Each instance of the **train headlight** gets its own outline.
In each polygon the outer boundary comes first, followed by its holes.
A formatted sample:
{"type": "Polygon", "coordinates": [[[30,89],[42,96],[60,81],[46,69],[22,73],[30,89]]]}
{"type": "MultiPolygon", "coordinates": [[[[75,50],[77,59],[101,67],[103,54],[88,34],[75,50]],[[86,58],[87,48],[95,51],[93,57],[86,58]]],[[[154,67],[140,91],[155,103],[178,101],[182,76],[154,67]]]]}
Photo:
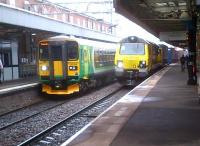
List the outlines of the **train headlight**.
{"type": "Polygon", "coordinates": [[[118,61],[117,65],[119,68],[123,68],[123,62],[122,61],[118,61]]]}
{"type": "Polygon", "coordinates": [[[46,65],[42,65],[41,70],[44,71],[48,70],[48,67],[46,65]]]}
{"type": "Polygon", "coordinates": [[[77,70],[79,68],[76,66],[69,66],[69,70],[77,70]]]}
{"type": "Polygon", "coordinates": [[[146,68],[146,61],[140,61],[139,63],[139,67],[142,68],[146,68]]]}

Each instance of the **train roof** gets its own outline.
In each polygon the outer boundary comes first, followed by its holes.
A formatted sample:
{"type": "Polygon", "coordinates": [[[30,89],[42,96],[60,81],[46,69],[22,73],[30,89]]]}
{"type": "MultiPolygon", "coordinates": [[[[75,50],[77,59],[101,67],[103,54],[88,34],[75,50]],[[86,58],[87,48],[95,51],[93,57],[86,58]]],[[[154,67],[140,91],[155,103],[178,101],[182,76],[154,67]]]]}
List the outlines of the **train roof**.
{"type": "Polygon", "coordinates": [[[100,41],[86,39],[73,37],[69,36],[61,35],[58,36],[50,37],[47,39],[45,40],[50,41],[75,41],[82,45],[86,45],[98,47],[102,47],[103,49],[103,46],[110,46],[110,48],[116,48],[117,43],[111,43],[100,41]]]}
{"type": "Polygon", "coordinates": [[[59,35],[61,36],[56,36],[50,37],[46,40],[50,41],[59,41],[72,40],[69,36],[59,35]]]}
{"type": "Polygon", "coordinates": [[[129,36],[125,38],[120,41],[120,43],[144,43],[156,45],[158,46],[159,45],[155,43],[144,39],[140,38],[136,36],[129,36]]]}
{"type": "Polygon", "coordinates": [[[136,36],[129,36],[125,38],[124,38],[119,42],[121,43],[149,43],[149,42],[143,39],[136,36]]]}

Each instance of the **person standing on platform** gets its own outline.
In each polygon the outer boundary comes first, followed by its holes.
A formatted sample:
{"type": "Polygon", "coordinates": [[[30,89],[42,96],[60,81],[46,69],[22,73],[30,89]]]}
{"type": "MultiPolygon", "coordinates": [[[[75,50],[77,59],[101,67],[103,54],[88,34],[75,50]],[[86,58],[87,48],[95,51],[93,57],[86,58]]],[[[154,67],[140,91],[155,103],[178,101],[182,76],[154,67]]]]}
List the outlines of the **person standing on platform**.
{"type": "Polygon", "coordinates": [[[187,54],[185,57],[185,62],[187,68],[188,66],[189,58],[187,54]]]}
{"type": "Polygon", "coordinates": [[[184,71],[185,69],[185,58],[183,54],[182,57],[180,59],[181,67],[181,71],[184,71]]]}
{"type": "Polygon", "coordinates": [[[1,57],[0,60],[0,83],[2,83],[1,78],[1,76],[3,72],[3,64],[1,60],[1,57]]]}

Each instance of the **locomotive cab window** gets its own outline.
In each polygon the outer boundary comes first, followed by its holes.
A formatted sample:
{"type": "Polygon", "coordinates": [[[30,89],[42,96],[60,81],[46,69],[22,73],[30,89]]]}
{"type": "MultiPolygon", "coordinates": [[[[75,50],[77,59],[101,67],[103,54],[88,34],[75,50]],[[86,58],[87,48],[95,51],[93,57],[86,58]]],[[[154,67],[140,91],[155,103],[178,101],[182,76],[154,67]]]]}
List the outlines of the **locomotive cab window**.
{"type": "Polygon", "coordinates": [[[143,43],[122,43],[121,46],[120,50],[120,54],[125,55],[143,55],[145,52],[145,44],[143,43]]]}
{"type": "Polygon", "coordinates": [[[78,58],[78,43],[77,42],[69,41],[70,42],[66,42],[65,45],[65,46],[67,50],[67,56],[68,60],[77,60],[78,58]]]}
{"type": "Polygon", "coordinates": [[[39,56],[40,60],[48,60],[49,59],[48,46],[46,45],[40,45],[39,48],[39,56]]]}
{"type": "Polygon", "coordinates": [[[62,45],[51,45],[50,49],[51,47],[51,56],[52,60],[56,61],[57,60],[62,60],[62,45]]]}

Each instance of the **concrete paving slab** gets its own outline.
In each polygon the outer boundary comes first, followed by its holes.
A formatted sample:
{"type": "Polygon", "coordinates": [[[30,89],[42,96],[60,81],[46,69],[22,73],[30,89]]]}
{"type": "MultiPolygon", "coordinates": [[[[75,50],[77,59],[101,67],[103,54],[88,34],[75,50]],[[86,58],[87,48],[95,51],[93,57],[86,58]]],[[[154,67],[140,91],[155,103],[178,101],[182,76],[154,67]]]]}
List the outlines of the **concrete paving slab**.
{"type": "Polygon", "coordinates": [[[174,66],[158,81],[156,85],[148,94],[144,99],[142,103],[136,111],[131,117],[113,141],[110,146],[200,146],[200,105],[198,104],[197,93],[197,88],[194,86],[187,86],[187,72],[180,72],[180,66],[174,66]]]}

